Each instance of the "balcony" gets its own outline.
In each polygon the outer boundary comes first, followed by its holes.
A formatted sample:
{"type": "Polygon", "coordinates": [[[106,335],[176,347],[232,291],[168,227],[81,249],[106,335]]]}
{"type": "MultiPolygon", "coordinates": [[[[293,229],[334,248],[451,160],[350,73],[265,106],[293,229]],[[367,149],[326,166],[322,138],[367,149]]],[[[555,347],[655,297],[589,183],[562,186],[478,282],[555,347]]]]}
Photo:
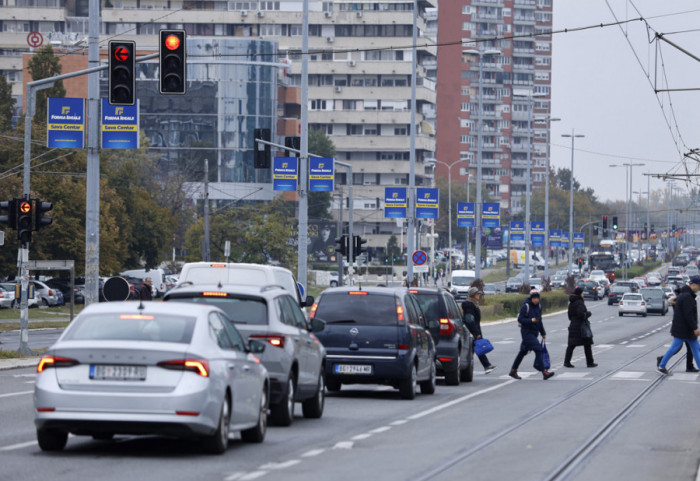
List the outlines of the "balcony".
{"type": "MultiPolygon", "coordinates": [[[[410,125],[411,114],[410,110],[400,111],[355,110],[338,110],[334,111],[322,110],[313,110],[309,112],[309,120],[313,123],[358,124],[362,123],[370,125],[374,124],[389,125],[410,125]]],[[[421,115],[417,113],[415,121],[419,122],[423,119],[421,115]]]]}
{"type": "MultiPolygon", "coordinates": [[[[347,151],[408,151],[410,140],[410,136],[343,136],[333,135],[331,138],[338,152],[347,151]]],[[[425,135],[416,135],[416,149],[419,150],[435,151],[435,139],[425,135]]]]}

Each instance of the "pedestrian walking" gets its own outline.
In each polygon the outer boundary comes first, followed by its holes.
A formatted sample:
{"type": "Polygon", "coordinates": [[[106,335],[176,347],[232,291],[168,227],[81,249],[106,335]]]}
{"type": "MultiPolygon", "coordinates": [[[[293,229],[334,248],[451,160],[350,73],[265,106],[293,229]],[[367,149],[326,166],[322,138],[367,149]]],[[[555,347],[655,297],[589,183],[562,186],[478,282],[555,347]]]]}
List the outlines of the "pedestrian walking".
{"type": "Polygon", "coordinates": [[[598,366],[594,361],[592,352],[593,336],[589,319],[591,312],[587,310],[584,301],[582,288],[577,287],[569,298],[568,315],[570,322],[568,329],[568,342],[565,354],[564,367],[571,368],[575,367],[571,362],[574,349],[578,346],[583,346],[586,359],[587,367],[592,368],[598,366]]]}
{"type": "MultiPolygon", "coordinates": [[[[693,363],[693,358],[692,351],[690,345],[686,341],[685,345],[686,349],[686,372],[695,373],[700,372],[700,370],[695,367],[693,363]]],[[[674,309],[675,313],[675,307],[676,297],[668,301],[674,309]]],[[[661,360],[663,356],[657,356],[657,368],[659,367],[661,360]]],[[[674,291],[675,296],[677,296],[680,294],[680,288],[676,288],[674,291]]],[[[679,349],[670,356],[672,357],[680,351],[680,346],[679,349]]]]}
{"type": "MultiPolygon", "coordinates": [[[[484,293],[478,287],[472,286],[467,290],[467,298],[462,304],[462,308],[465,324],[468,329],[471,333],[474,339],[474,341],[482,338],[482,333],[480,325],[481,316],[481,312],[478,306],[481,297],[484,293]]],[[[486,355],[484,354],[478,356],[479,359],[485,370],[485,374],[488,374],[497,368],[495,365],[491,364],[486,355]]]]}
{"type": "MultiPolygon", "coordinates": [[[[546,339],[546,332],[542,322],[542,316],[539,292],[533,291],[521,308],[518,318],[518,323],[520,327],[522,340],[519,352],[514,361],[509,376],[515,379],[521,379],[517,371],[522,360],[530,351],[534,351],[536,359],[535,366],[539,370],[538,366],[544,366],[542,358],[542,345],[538,339],[538,335],[541,335],[543,340],[546,339]]],[[[544,381],[551,378],[555,373],[545,369],[541,369],[544,381]]]]}
{"type": "Polygon", "coordinates": [[[144,286],[143,284],[139,292],[139,299],[142,301],[152,301],[152,291],[151,293],[152,285],[152,279],[148,276],[144,281],[144,286]]]}
{"type": "Polygon", "coordinates": [[[671,345],[659,363],[657,369],[661,373],[668,375],[671,373],[666,369],[667,363],[674,354],[679,351],[683,344],[686,343],[690,346],[695,362],[700,366],[700,345],[697,338],[700,334],[698,327],[698,323],[697,304],[695,300],[696,294],[700,289],[700,277],[696,276],[691,278],[688,285],[682,287],[680,293],[676,298],[672,323],[671,332],[673,339],[671,345]]]}

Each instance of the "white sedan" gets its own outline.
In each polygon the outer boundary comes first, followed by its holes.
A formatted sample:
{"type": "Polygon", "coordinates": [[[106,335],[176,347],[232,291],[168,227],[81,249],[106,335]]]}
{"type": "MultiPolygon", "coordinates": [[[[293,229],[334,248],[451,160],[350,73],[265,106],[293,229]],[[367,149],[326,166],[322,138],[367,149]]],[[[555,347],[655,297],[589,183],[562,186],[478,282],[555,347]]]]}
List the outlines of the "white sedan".
{"type": "Polygon", "coordinates": [[[625,314],[631,314],[640,315],[643,317],[647,317],[647,308],[646,303],[642,295],[638,293],[625,293],[619,303],[618,314],[621,318],[625,314]]]}

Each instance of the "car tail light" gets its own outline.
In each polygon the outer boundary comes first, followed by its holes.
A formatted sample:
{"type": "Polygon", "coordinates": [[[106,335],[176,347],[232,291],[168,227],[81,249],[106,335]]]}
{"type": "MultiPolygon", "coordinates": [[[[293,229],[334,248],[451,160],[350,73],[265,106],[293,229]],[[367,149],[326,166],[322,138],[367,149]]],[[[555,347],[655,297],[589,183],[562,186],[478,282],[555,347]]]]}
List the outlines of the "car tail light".
{"type": "Polygon", "coordinates": [[[454,323],[450,320],[446,318],[442,318],[439,320],[440,326],[440,335],[443,336],[448,336],[452,334],[454,330],[454,323]]]}
{"type": "Polygon", "coordinates": [[[404,314],[404,310],[402,306],[401,305],[397,305],[396,307],[397,321],[402,322],[404,322],[405,319],[404,314]]]}
{"type": "Polygon", "coordinates": [[[285,342],[285,338],[283,335],[271,334],[261,334],[257,335],[251,335],[250,338],[253,339],[257,339],[262,340],[267,342],[273,346],[281,348],[284,348],[285,342]]]}
{"type": "Polygon", "coordinates": [[[621,300],[620,299],[619,305],[622,306],[623,305],[623,301],[621,300]]]}
{"type": "Polygon", "coordinates": [[[407,351],[409,347],[408,346],[407,344],[399,344],[398,347],[399,350],[405,350],[407,351]]]}
{"type": "Polygon", "coordinates": [[[54,296],[54,294],[52,290],[50,289],[49,288],[48,295],[50,297],[54,296]]]}
{"type": "Polygon", "coordinates": [[[364,291],[349,291],[348,294],[351,295],[368,295],[368,292],[364,291]]]}
{"type": "Polygon", "coordinates": [[[223,292],[214,292],[208,291],[206,292],[202,292],[202,296],[205,297],[227,297],[228,295],[227,293],[223,292]]]}
{"type": "Polygon", "coordinates": [[[309,316],[310,319],[314,319],[315,317],[318,306],[318,303],[314,303],[311,309],[309,316]]]}
{"type": "Polygon", "coordinates": [[[645,306],[646,304],[643,300],[641,303],[642,306],[645,306]]]}
{"type": "Polygon", "coordinates": [[[41,373],[46,369],[52,367],[56,368],[63,367],[72,367],[80,363],[74,359],[57,356],[46,355],[42,357],[37,366],[37,373],[41,373]]]}
{"type": "Polygon", "coordinates": [[[156,364],[157,366],[166,369],[188,371],[193,372],[203,377],[209,377],[209,365],[208,361],[200,359],[176,359],[178,360],[162,361],[156,364]]]}
{"type": "Polygon", "coordinates": [[[226,267],[226,264],[210,264],[210,267],[216,267],[218,268],[222,267],[226,267]]]}
{"type": "Polygon", "coordinates": [[[417,294],[420,292],[417,290],[409,290],[409,293],[413,294],[417,294]]]}

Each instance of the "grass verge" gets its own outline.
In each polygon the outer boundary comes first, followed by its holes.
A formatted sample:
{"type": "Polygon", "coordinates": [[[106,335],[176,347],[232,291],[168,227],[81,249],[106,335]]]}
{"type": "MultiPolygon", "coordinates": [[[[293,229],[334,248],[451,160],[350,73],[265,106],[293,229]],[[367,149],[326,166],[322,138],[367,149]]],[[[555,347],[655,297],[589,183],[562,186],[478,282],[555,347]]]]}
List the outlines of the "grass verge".
{"type": "MultiPolygon", "coordinates": [[[[523,304],[528,296],[520,294],[509,293],[511,294],[503,294],[491,295],[486,297],[486,305],[480,306],[482,314],[482,321],[495,321],[507,318],[517,317],[523,304]]],[[[562,290],[541,293],[541,301],[543,314],[561,310],[568,306],[569,296],[562,290]]]]}
{"type": "MultiPolygon", "coordinates": [[[[49,318],[64,319],[70,319],[70,306],[62,306],[60,307],[34,308],[28,309],[29,319],[45,319],[49,318]]],[[[9,308],[7,309],[0,309],[0,319],[20,319],[20,310],[9,308]]],[[[74,309],[74,316],[77,316],[82,310],[84,306],[82,305],[77,305],[74,309]]]]}
{"type": "MultiPolygon", "coordinates": [[[[38,321],[29,323],[29,329],[54,328],[64,328],[68,326],[69,322],[68,319],[64,321],[38,321]]],[[[13,321],[11,322],[6,322],[0,323],[0,332],[5,332],[12,331],[20,329],[20,321],[13,321]]]]}

